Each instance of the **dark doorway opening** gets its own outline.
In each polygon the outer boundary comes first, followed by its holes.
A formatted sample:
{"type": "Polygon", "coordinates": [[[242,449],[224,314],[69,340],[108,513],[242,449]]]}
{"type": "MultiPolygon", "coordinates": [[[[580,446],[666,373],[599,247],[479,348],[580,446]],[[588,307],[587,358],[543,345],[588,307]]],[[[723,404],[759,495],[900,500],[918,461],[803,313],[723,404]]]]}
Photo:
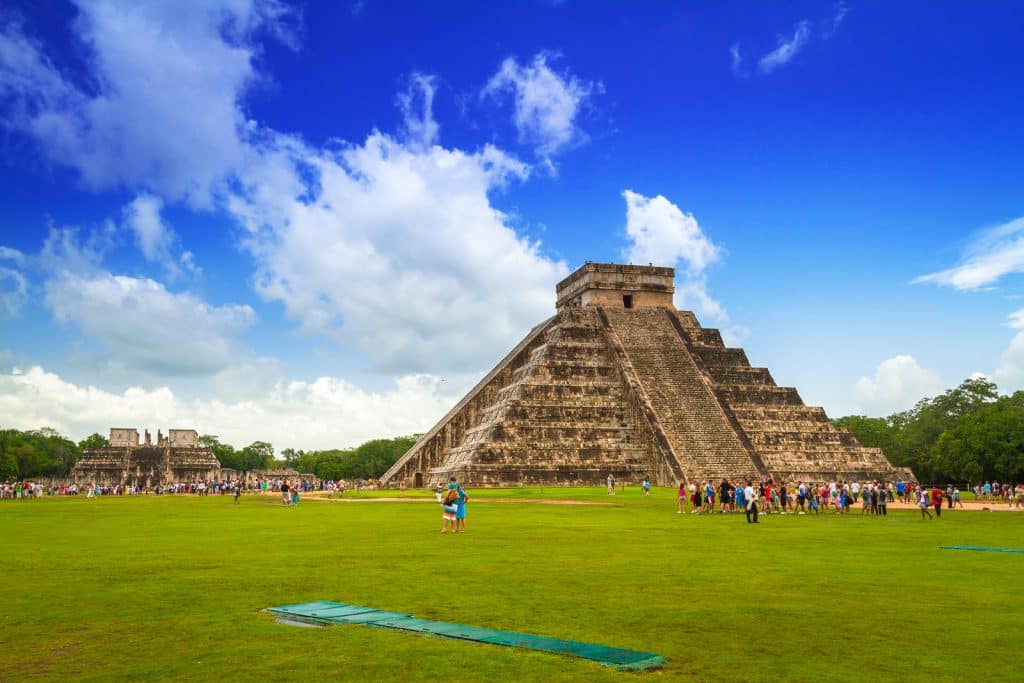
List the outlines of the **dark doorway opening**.
{"type": "Polygon", "coordinates": [[[416,472],[414,475],[414,488],[421,488],[423,485],[423,474],[420,472],[416,472]]]}
{"type": "Polygon", "coordinates": [[[626,309],[631,309],[633,306],[633,295],[629,294],[623,296],[623,304],[626,309]]]}

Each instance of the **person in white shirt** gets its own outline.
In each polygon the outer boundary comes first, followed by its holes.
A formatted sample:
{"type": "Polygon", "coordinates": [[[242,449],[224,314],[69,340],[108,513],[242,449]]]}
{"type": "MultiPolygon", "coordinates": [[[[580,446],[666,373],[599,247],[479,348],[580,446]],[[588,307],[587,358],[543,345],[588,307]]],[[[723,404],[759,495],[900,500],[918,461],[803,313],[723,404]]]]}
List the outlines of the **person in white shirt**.
{"type": "Polygon", "coordinates": [[[744,495],[746,503],[746,517],[748,523],[758,523],[757,493],[749,479],[744,490],[744,495]]]}

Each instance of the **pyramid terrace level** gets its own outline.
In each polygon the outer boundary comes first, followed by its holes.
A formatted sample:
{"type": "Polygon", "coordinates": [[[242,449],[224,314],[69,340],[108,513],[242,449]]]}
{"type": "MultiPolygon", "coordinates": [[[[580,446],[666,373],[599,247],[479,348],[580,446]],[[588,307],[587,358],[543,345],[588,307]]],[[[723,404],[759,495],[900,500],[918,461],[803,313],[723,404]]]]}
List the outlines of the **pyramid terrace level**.
{"type": "Polygon", "coordinates": [[[823,409],[805,406],[795,388],[777,386],[768,369],[752,367],[742,349],[726,347],[718,330],[702,327],[693,313],[674,309],[674,269],[662,267],[588,263],[557,284],[556,315],[540,323],[382,477],[382,484],[419,487],[446,482],[451,475],[473,486],[544,485],[596,485],[612,474],[618,481],[637,482],[647,476],[655,485],[767,477],[785,481],[855,480],[913,478],[907,470],[892,467],[881,450],[863,447],[850,432],[832,426],[823,409]]]}

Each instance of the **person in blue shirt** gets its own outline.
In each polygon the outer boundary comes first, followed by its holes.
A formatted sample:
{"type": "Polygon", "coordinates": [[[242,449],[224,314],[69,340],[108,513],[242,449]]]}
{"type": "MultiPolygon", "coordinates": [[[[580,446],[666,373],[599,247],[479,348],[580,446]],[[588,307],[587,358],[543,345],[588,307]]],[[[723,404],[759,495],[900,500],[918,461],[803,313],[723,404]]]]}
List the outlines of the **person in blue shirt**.
{"type": "Polygon", "coordinates": [[[455,503],[457,507],[454,533],[461,533],[465,532],[466,521],[466,503],[468,499],[468,495],[463,488],[459,485],[453,476],[448,488],[455,488],[458,493],[458,497],[455,503]]]}
{"type": "Polygon", "coordinates": [[[737,510],[741,509],[745,509],[745,498],[744,489],[742,485],[737,485],[735,489],[735,505],[737,510]]]}

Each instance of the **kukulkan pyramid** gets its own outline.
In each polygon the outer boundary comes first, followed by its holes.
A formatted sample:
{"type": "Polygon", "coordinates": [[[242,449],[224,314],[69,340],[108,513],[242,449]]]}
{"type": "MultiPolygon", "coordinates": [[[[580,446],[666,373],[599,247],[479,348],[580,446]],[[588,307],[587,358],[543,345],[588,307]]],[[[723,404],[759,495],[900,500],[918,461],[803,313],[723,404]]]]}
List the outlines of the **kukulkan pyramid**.
{"type": "Polygon", "coordinates": [[[657,486],[711,480],[771,477],[778,481],[893,480],[913,477],[908,470],[892,467],[880,449],[863,447],[850,432],[832,426],[822,408],[805,406],[795,388],[777,386],[767,369],[751,367],[743,349],[726,347],[718,330],[702,327],[693,313],[674,309],[674,269],[662,267],[588,263],[557,284],[556,314],[536,327],[381,478],[384,485],[432,486],[454,476],[471,486],[602,484],[610,473],[620,481],[637,482],[647,476],[657,486]]]}

